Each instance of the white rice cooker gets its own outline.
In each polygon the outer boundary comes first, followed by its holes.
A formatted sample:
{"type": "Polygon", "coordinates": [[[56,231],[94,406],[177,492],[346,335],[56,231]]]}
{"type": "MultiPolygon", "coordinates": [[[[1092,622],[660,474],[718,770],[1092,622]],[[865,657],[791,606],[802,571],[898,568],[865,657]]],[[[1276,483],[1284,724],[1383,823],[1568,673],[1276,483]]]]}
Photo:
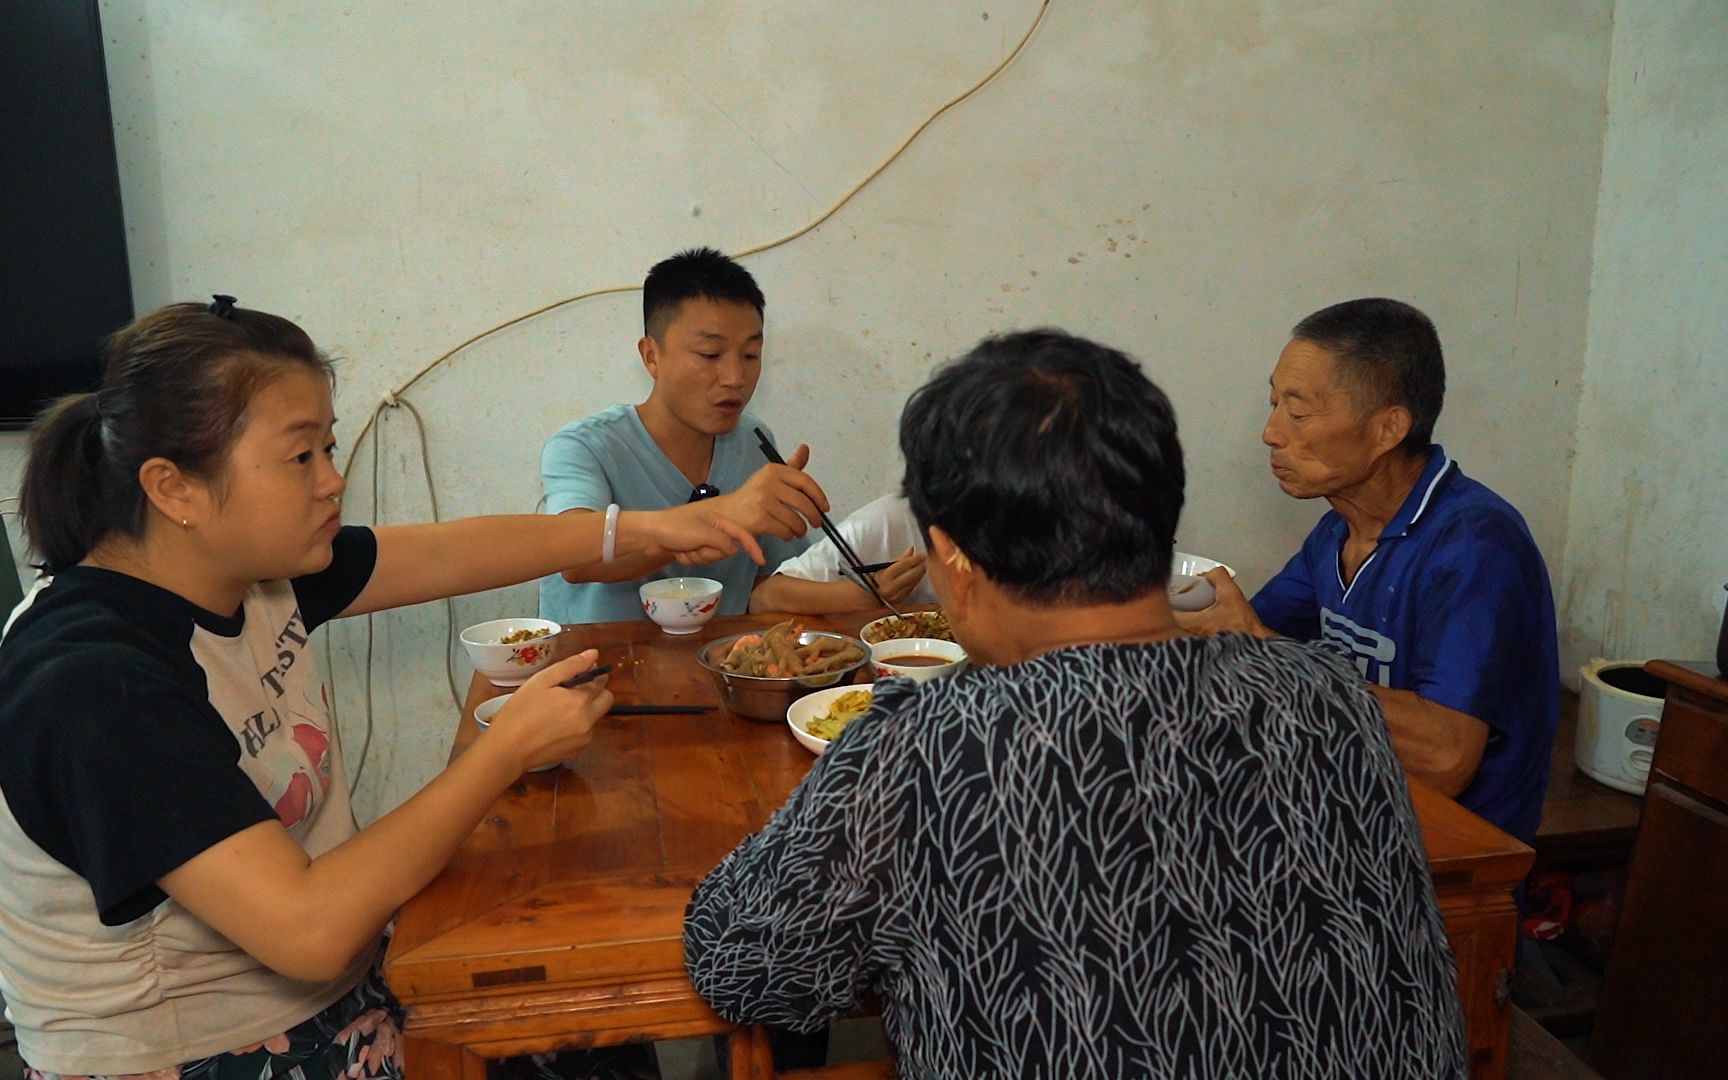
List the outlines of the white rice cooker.
{"type": "Polygon", "coordinates": [[[1580,697],[1575,749],[1577,765],[1589,777],[1616,789],[1638,795],[1644,794],[1657,740],[1666,686],[1665,681],[1644,671],[1642,661],[1612,661],[1597,658],[1580,668],[1580,697]]]}

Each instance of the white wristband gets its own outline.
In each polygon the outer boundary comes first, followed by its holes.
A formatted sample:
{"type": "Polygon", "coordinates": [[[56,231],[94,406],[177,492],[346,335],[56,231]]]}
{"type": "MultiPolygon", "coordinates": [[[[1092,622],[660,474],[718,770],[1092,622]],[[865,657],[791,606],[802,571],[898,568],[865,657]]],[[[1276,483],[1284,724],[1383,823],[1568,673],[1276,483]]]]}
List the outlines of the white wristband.
{"type": "Polygon", "coordinates": [[[607,564],[614,561],[616,554],[617,529],[620,511],[618,503],[612,503],[606,508],[602,550],[602,561],[607,564]]]}

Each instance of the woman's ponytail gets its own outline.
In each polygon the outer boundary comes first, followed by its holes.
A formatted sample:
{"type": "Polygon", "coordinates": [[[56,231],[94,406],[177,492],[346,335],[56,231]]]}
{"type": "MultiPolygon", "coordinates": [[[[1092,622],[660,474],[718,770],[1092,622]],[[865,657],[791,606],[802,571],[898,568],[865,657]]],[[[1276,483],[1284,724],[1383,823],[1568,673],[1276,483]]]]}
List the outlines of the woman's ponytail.
{"type": "Polygon", "coordinates": [[[20,500],[20,513],[30,546],[50,574],[80,562],[102,537],[126,521],[132,509],[114,506],[113,470],[104,451],[97,394],[87,393],[63,397],[48,407],[32,426],[20,500]]]}

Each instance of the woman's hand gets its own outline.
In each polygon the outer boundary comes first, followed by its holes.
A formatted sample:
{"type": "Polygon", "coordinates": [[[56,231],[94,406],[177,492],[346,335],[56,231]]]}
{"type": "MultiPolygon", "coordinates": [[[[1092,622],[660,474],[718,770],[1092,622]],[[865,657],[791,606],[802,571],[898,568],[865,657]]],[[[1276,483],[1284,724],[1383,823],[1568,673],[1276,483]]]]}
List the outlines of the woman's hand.
{"type": "Polygon", "coordinates": [[[619,518],[620,536],[631,536],[629,547],[661,565],[668,557],[685,566],[711,563],[735,554],[741,549],[759,565],[765,562],[765,556],[754,535],[746,528],[711,506],[718,498],[657,511],[624,511],[619,518]]]}
{"type": "Polygon", "coordinates": [[[588,744],[593,726],[613,703],[603,679],[567,690],[558,683],[593,667],[598,654],[590,650],[542,669],[514,694],[475,743],[408,800],[338,846],[312,859],[276,818],[253,825],[206,848],[160,879],[161,888],[188,910],[269,967],[297,981],[328,981],[349,970],[358,951],[373,943],[387,920],[442,868],[508,786],[527,769],[575,756],[588,744]]]}
{"type": "Polygon", "coordinates": [[[558,684],[595,666],[597,651],[591,649],[543,668],[511,696],[511,700],[495,715],[483,737],[501,742],[521,764],[521,771],[574,757],[588,745],[593,727],[613,704],[613,696],[606,688],[606,676],[570,689],[558,684]]]}

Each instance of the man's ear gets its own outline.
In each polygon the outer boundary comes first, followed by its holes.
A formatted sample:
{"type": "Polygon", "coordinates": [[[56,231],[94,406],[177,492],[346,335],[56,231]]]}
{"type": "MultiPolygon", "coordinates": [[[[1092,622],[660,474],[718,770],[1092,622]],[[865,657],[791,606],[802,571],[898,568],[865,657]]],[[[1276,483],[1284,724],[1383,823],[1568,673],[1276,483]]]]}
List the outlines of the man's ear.
{"type": "Polygon", "coordinates": [[[1384,454],[1399,446],[1408,435],[1413,425],[1413,417],[1408,408],[1402,405],[1390,405],[1377,410],[1368,423],[1377,453],[1384,454]]]}
{"type": "Polygon", "coordinates": [[[206,520],[213,507],[208,485],[182,471],[178,465],[164,457],[152,457],[139,466],[138,479],[146,498],[153,508],[176,526],[194,527],[206,520]]]}
{"type": "Polygon", "coordinates": [[[652,379],[658,381],[659,345],[652,336],[646,334],[638,340],[638,350],[643,366],[652,379]]]}

